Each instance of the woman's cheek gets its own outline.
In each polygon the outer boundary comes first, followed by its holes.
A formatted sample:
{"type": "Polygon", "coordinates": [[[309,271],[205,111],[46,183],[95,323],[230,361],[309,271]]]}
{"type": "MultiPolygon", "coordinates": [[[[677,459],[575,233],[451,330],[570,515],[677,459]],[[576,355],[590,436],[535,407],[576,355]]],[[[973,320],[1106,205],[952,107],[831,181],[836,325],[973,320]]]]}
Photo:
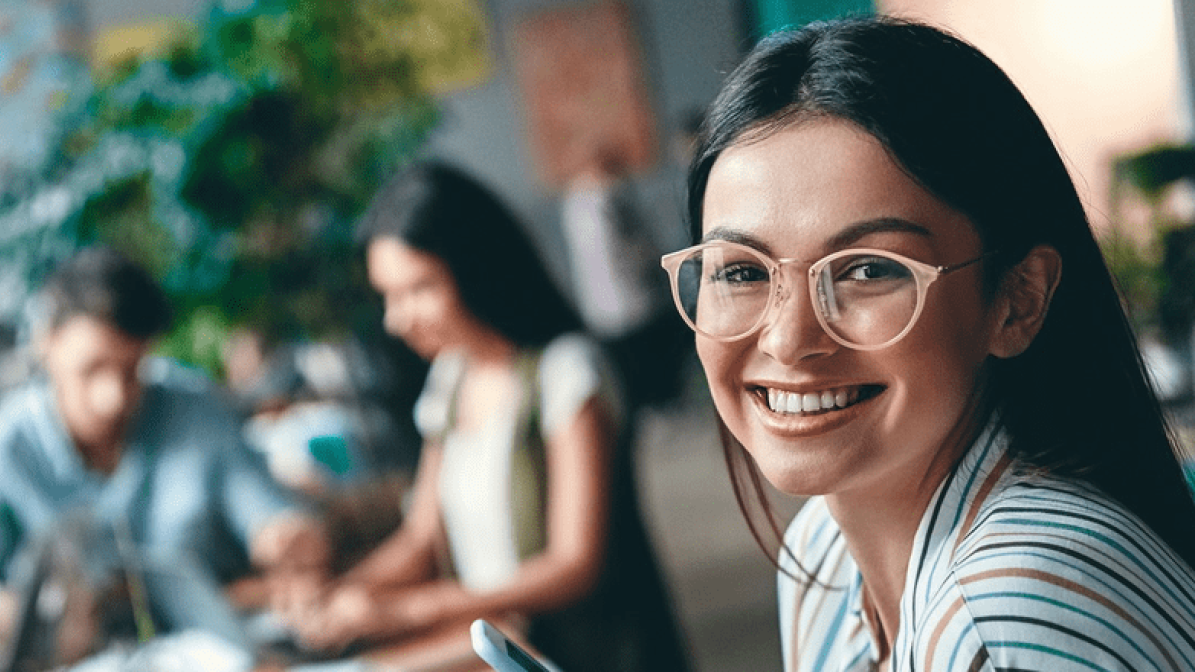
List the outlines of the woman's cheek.
{"type": "Polygon", "coordinates": [[[720,343],[698,337],[697,342],[697,352],[705,373],[709,389],[717,411],[730,428],[734,432],[742,417],[742,410],[739,406],[742,389],[742,348],[733,348],[731,344],[720,343]]]}

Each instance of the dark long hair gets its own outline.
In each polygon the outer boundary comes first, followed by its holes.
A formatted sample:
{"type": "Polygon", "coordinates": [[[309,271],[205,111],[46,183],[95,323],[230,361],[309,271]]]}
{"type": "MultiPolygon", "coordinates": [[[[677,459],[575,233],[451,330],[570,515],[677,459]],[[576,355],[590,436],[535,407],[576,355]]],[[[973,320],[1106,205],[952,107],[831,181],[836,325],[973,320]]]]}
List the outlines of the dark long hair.
{"type": "MultiPolygon", "coordinates": [[[[1017,88],[995,64],[969,44],[938,29],[889,17],[864,17],[820,23],[765,38],[728,79],[710,109],[689,175],[688,211],[694,240],[701,236],[703,200],[710,170],[722,151],[739,142],[772,133],[798,120],[822,116],[850,121],[879,140],[897,164],[932,194],[970,218],[987,251],[1000,251],[986,267],[985,286],[990,289],[1036,245],[1051,245],[1062,258],[1062,276],[1041,332],[1025,353],[1010,359],[991,359],[984,396],[997,410],[1011,440],[1010,450],[1026,465],[1091,482],[1138,515],[1189,564],[1195,567],[1195,510],[1163,412],[1147,378],[1138,346],[1067,169],[1042,123],[1017,88]]],[[[732,438],[725,446],[737,494],[757,539],[761,537],[748,505],[751,496],[762,497],[754,465],[732,438]]]]}
{"type": "Polygon", "coordinates": [[[548,273],[535,247],[511,212],[489,189],[461,170],[440,162],[428,160],[415,163],[395,175],[381,188],[359,222],[356,237],[363,245],[376,238],[391,237],[438,258],[448,266],[468,311],[518,346],[541,347],[560,334],[581,328],[581,323],[548,273]]]}

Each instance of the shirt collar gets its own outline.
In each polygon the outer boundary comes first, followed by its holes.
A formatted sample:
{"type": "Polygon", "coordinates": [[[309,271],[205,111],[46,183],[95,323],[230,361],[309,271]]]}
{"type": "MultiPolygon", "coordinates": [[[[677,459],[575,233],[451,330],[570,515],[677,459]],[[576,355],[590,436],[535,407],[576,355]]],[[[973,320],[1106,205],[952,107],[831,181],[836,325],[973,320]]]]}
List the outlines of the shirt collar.
{"type": "MultiPolygon", "coordinates": [[[[924,613],[934,595],[934,586],[942,581],[949,569],[956,550],[977,519],[979,512],[1001,478],[1008,473],[1011,462],[1008,451],[1008,437],[997,418],[993,418],[939,487],[924,513],[915,536],[902,598],[901,624],[913,624],[924,613]]],[[[902,636],[911,636],[910,628],[902,627],[902,636]]],[[[901,650],[899,643],[893,650],[901,650]]]]}

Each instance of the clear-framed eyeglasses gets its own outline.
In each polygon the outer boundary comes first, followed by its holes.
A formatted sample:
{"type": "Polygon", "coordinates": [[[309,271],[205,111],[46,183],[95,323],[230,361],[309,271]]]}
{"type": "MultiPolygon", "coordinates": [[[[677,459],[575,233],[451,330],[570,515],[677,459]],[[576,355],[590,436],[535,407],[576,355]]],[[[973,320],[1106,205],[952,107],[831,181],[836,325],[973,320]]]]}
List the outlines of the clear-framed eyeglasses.
{"type": "Polygon", "coordinates": [[[701,336],[724,342],[743,338],[762,328],[775,305],[792,294],[792,285],[785,281],[782,269],[788,266],[807,267],[807,284],[810,301],[819,323],[829,336],[842,345],[856,350],[874,350],[893,345],[910,331],[923,310],[929,286],[943,276],[981,261],[991,253],[954,265],[934,266],[885,250],[862,248],[840,250],[811,263],[795,259],[774,259],[753,247],[726,241],[711,241],[662,256],[661,265],[669,273],[674,301],[684,321],[701,336]]]}

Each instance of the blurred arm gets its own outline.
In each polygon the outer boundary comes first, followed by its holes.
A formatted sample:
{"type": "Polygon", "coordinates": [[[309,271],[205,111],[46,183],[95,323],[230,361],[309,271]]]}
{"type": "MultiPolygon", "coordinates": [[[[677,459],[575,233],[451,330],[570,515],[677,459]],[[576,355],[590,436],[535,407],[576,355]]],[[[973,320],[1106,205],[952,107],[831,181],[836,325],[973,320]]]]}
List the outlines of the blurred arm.
{"type": "Polygon", "coordinates": [[[425,442],[413,487],[411,507],[404,517],[402,526],[392,534],[376,549],[343,576],[342,581],[346,583],[359,583],[377,587],[401,585],[428,578],[434,569],[434,549],[440,525],[436,484],[442,459],[442,449],[438,441],[425,442]]]}
{"type": "Polygon", "coordinates": [[[576,415],[549,438],[547,448],[548,503],[547,520],[548,544],[543,552],[522,562],[512,581],[499,590],[483,593],[470,592],[457,582],[446,580],[420,585],[379,600],[382,619],[398,631],[426,627],[440,623],[514,611],[532,613],[556,609],[576,601],[593,590],[602,571],[605,558],[609,519],[613,426],[599,399],[593,396],[576,415]]]}

